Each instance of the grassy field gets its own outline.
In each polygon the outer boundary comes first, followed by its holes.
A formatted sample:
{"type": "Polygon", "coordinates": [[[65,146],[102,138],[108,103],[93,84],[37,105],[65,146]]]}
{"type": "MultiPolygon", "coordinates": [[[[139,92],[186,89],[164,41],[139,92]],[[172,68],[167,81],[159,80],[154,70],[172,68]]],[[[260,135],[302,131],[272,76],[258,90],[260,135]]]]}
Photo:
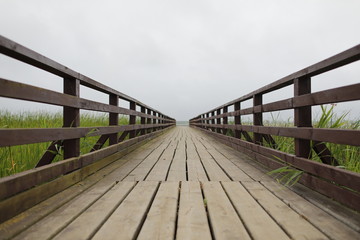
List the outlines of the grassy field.
{"type": "MultiPolygon", "coordinates": [[[[42,143],[32,144],[0,148],[0,177],[8,176],[9,175],[33,168],[47,149],[50,143],[51,142],[46,142],[42,143]]],[[[62,126],[62,113],[36,112],[27,112],[15,114],[10,114],[12,113],[4,111],[0,113],[0,128],[57,128],[62,126]]],[[[108,126],[108,114],[86,114],[81,114],[80,126],[83,127],[108,126]]],[[[81,139],[81,154],[88,153],[97,141],[99,136],[95,137],[88,137],[81,139]]],[[[125,117],[121,117],[119,121],[121,125],[128,124],[128,119],[125,117]]],[[[54,162],[59,161],[63,159],[61,151],[59,153],[54,160],[54,162]]]]}
{"type": "MultiPolygon", "coordinates": [[[[313,128],[332,128],[345,129],[360,130],[360,120],[346,120],[347,114],[343,114],[339,116],[334,112],[334,106],[326,107],[321,107],[321,112],[319,115],[319,119],[313,121],[313,128]]],[[[336,144],[330,143],[326,143],[326,145],[335,158],[339,163],[337,167],[346,169],[351,171],[360,173],[360,147],[345,145],[336,144]]],[[[294,147],[294,141],[292,138],[277,136],[272,136],[275,141],[277,145],[277,150],[292,154],[295,152],[294,147]]],[[[264,126],[292,127],[294,126],[293,122],[290,119],[286,121],[280,120],[273,118],[273,120],[264,121],[264,126]]],[[[315,161],[322,162],[314,151],[311,154],[311,159],[315,161]]],[[[232,136],[234,135],[232,131],[229,131],[228,134],[232,136]]],[[[242,122],[244,125],[251,124],[251,123],[242,122]]],[[[253,133],[249,133],[250,136],[253,137],[253,133]]],[[[270,146],[265,142],[264,142],[265,146],[270,146]]],[[[242,135],[242,139],[246,140],[245,139],[242,135]]],[[[234,124],[233,122],[228,124],[234,124]]]]}
{"type": "MultiPolygon", "coordinates": [[[[33,168],[49,146],[50,142],[32,144],[0,148],[0,177],[11,175],[19,172],[33,168]]],[[[0,113],[0,128],[53,128],[62,126],[62,113],[36,112],[28,112],[13,114],[4,111],[0,113]]],[[[336,144],[326,143],[327,146],[339,162],[341,167],[355,172],[360,172],[360,147],[349,146],[336,144]]],[[[346,120],[346,113],[338,117],[333,113],[333,106],[329,108],[323,107],[319,119],[314,122],[314,127],[325,128],[336,128],[360,130],[360,120],[354,121],[350,121],[346,120]]],[[[81,127],[85,127],[108,126],[108,114],[93,114],[81,113],[81,127]]],[[[290,138],[274,136],[273,137],[277,144],[277,149],[289,153],[294,154],[294,140],[290,138]]],[[[81,154],[88,153],[94,145],[99,137],[86,137],[81,140],[81,154]]],[[[272,121],[265,121],[263,125],[274,126],[282,126],[293,127],[293,121],[282,121],[274,118],[272,121]]],[[[121,125],[128,124],[128,119],[122,116],[119,121],[121,125]]],[[[54,161],[59,161],[63,159],[60,150],[54,161]]],[[[315,161],[321,161],[314,152],[311,157],[315,161]]],[[[228,135],[234,135],[230,130],[228,135]]]]}

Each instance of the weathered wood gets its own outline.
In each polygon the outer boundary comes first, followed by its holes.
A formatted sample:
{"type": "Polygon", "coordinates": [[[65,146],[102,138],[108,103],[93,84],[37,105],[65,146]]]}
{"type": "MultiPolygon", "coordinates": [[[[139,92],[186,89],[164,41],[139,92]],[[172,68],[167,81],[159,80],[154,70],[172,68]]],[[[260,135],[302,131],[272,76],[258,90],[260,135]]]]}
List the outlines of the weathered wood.
{"type": "MultiPolygon", "coordinates": [[[[117,126],[119,123],[119,115],[116,113],[109,113],[109,125],[112,126],[117,126]]],[[[109,97],[109,104],[117,107],[119,103],[119,97],[116,95],[110,94],[109,97]]],[[[109,135],[109,145],[113,145],[118,143],[118,134],[116,133],[109,135]]]]}
{"type": "MultiPolygon", "coordinates": [[[[129,125],[132,125],[136,124],[136,116],[130,115],[129,120],[129,125]]],[[[135,130],[131,130],[130,132],[129,130],[129,139],[136,137],[136,132],[135,130]]],[[[130,105],[129,107],[130,109],[135,111],[136,109],[136,103],[131,101],[130,100],[130,105]]]]}
{"type": "MultiPolygon", "coordinates": [[[[141,124],[144,125],[146,124],[146,118],[145,117],[141,117],[141,124]]],[[[141,112],[145,114],[146,112],[146,108],[142,106],[141,107],[141,112]]],[[[146,133],[146,129],[141,129],[141,135],[144,135],[146,133]]]]}
{"type": "Polygon", "coordinates": [[[208,240],[212,239],[210,230],[205,209],[205,204],[203,199],[201,190],[199,182],[181,182],[181,190],[179,207],[178,218],[177,226],[176,239],[185,240],[196,240],[201,239],[208,240]]]}
{"type": "Polygon", "coordinates": [[[219,182],[205,182],[202,184],[205,198],[204,201],[206,204],[213,233],[216,239],[251,239],[246,230],[244,226],[236,213],[231,203],[224,192],[219,182]]]}
{"type": "MultiPolygon", "coordinates": [[[[92,237],[101,226],[106,219],[111,215],[122,202],[129,192],[131,191],[135,184],[135,182],[119,182],[109,191],[104,194],[100,199],[82,213],[72,222],[68,225],[60,232],[56,235],[54,239],[88,239],[92,237]]],[[[81,205],[85,205],[82,202],[81,205]]],[[[53,226],[51,229],[53,230],[53,226]]]]}
{"type": "Polygon", "coordinates": [[[92,151],[90,152],[96,151],[102,148],[105,143],[109,138],[110,135],[108,134],[104,135],[102,135],[97,141],[90,151],[92,151]]]}
{"type": "MultiPolygon", "coordinates": [[[[63,107],[63,127],[75,128],[80,126],[80,109],[78,108],[67,107],[63,107]]],[[[80,138],[72,138],[74,139],[63,140],[63,154],[65,160],[72,157],[76,157],[80,155],[80,138]]],[[[70,95],[77,97],[79,97],[80,93],[80,83],[78,79],[74,78],[64,78],[64,93],[70,95]]]]}
{"type": "MultiPolygon", "coordinates": [[[[307,107],[300,107],[294,109],[294,125],[298,127],[312,127],[312,116],[311,107],[309,106],[307,107]]],[[[298,78],[294,80],[294,96],[300,96],[304,94],[308,94],[311,93],[311,80],[310,76],[305,78],[298,78]]],[[[311,158],[311,149],[310,142],[311,141],[299,138],[295,138],[295,155],[299,157],[307,158],[311,158]]]]}
{"type": "MultiPolygon", "coordinates": [[[[155,125],[141,125],[125,125],[119,126],[97,127],[89,127],[67,128],[37,128],[33,129],[29,128],[21,129],[0,129],[0,147],[35,143],[53,141],[60,139],[64,140],[77,138],[97,136],[111,134],[119,132],[124,132],[133,131],[141,129],[151,128],[155,125]]],[[[159,125],[161,126],[168,127],[172,125],[171,123],[159,125]]]]}
{"type": "Polygon", "coordinates": [[[179,182],[162,182],[158,190],[154,200],[148,213],[145,221],[137,238],[138,239],[171,239],[174,237],[175,233],[177,214],[178,201],[179,193],[179,182]]]}
{"type": "Polygon", "coordinates": [[[208,181],[208,178],[205,171],[195,146],[192,140],[188,138],[187,143],[187,156],[188,158],[187,163],[188,169],[188,180],[191,181],[208,181]]]}
{"type": "Polygon", "coordinates": [[[181,139],[178,143],[168,174],[166,181],[186,181],[187,179],[187,175],[186,166],[187,162],[186,145],[186,141],[185,139],[181,139]]]}
{"type": "Polygon", "coordinates": [[[152,110],[155,110],[135,99],[100,83],[92,79],[74,71],[65,66],[58,63],[38,53],[15,42],[0,35],[0,53],[29,64],[33,66],[64,78],[69,78],[78,79],[80,82],[80,84],[98,91],[103,92],[107,94],[113,94],[118,96],[123,99],[128,101],[132,101],[139,105],[141,105],[152,110]]]}
{"type": "Polygon", "coordinates": [[[39,161],[36,165],[35,168],[40,167],[51,163],[58,153],[58,152],[63,145],[62,141],[56,140],[58,141],[53,141],[43,155],[39,161]]]}
{"type": "MultiPolygon", "coordinates": [[[[322,142],[329,142],[339,144],[349,145],[356,146],[360,146],[360,142],[358,140],[360,137],[360,130],[355,130],[324,128],[320,128],[304,127],[300,128],[292,127],[276,127],[264,126],[242,125],[214,125],[215,127],[219,127],[236,130],[258,133],[265,135],[266,134],[278,136],[290,137],[297,138],[305,139],[322,142]]],[[[197,126],[197,123],[192,125],[197,126]]]]}
{"type": "Polygon", "coordinates": [[[52,212],[50,216],[45,217],[17,236],[15,239],[32,239],[36,238],[43,239],[48,239],[53,237],[57,234],[67,225],[72,222],[73,219],[78,216],[89,207],[93,204],[105,194],[112,188],[115,186],[115,182],[100,181],[91,188],[72,200],[67,203],[61,207],[52,212]]]}
{"type": "Polygon", "coordinates": [[[176,150],[178,143],[177,141],[173,140],[169,143],[170,144],[164,143],[167,144],[166,148],[162,153],[159,158],[155,159],[156,161],[155,163],[150,170],[146,178],[147,181],[165,181],[167,177],[169,169],[174,157],[174,154],[176,150]]]}
{"type": "Polygon", "coordinates": [[[295,212],[289,207],[269,192],[260,184],[256,182],[244,182],[243,185],[255,199],[275,220],[289,235],[293,239],[328,239],[327,237],[312,225],[303,217],[295,212]]]}
{"type": "Polygon", "coordinates": [[[302,216],[307,217],[305,218],[331,239],[356,239],[360,234],[329,214],[319,208],[315,206],[287,188],[285,188],[273,182],[262,182],[263,185],[295,211],[302,216]]]}
{"type": "Polygon", "coordinates": [[[97,161],[107,157],[117,152],[117,151],[125,153],[132,150],[140,145],[146,143],[139,141],[141,137],[144,140],[148,140],[153,138],[161,134],[165,130],[140,137],[123,142],[116,145],[105,148],[100,150],[96,152],[90,153],[83,155],[79,158],[74,158],[37,168],[36,170],[30,170],[19,173],[11,176],[5,177],[0,179],[0,200],[8,198],[14,195],[33,187],[52,180],[60,176],[74,171],[80,168],[93,163],[97,161]]]}
{"type": "Polygon", "coordinates": [[[323,163],[334,166],[339,166],[339,164],[335,157],[333,157],[330,151],[325,144],[326,143],[315,141],[313,143],[313,148],[316,153],[319,157],[323,163]]]}
{"type": "Polygon", "coordinates": [[[234,206],[237,212],[240,216],[243,222],[249,231],[253,239],[290,239],[284,231],[280,228],[260,205],[256,201],[239,182],[223,182],[222,184],[230,200],[234,206]]]}
{"type": "Polygon", "coordinates": [[[156,193],[159,183],[154,181],[149,181],[145,182],[139,182],[131,192],[125,199],[122,203],[109,218],[94,236],[93,239],[135,239],[139,232],[141,226],[150,207],[153,198],[156,193]],[[116,229],[116,231],[112,230],[116,229]]]}

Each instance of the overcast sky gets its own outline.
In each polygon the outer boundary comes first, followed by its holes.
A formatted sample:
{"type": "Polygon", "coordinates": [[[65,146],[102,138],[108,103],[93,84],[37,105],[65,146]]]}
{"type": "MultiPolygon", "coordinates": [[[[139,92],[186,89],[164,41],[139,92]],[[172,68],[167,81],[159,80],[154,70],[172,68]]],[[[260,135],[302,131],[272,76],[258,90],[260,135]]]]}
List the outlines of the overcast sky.
{"type": "MultiPolygon", "coordinates": [[[[0,34],[36,51],[70,68],[128,95],[179,120],[186,120],[248,93],[303,68],[354,46],[360,43],[360,0],[303,0],[299,1],[279,0],[275,1],[209,0],[126,0],[102,1],[38,0],[0,0],[0,34]]],[[[18,63],[0,55],[0,77],[56,90],[62,92],[62,80],[58,78],[18,63]]],[[[313,91],[359,82],[360,70],[359,62],[343,69],[314,79],[313,84],[313,91]]],[[[265,98],[265,101],[291,96],[292,88],[265,98]]],[[[107,101],[105,96],[81,89],[82,96],[107,101]]],[[[1,108],[10,108],[8,100],[0,98],[1,108]]],[[[18,104],[13,109],[21,109],[28,105],[18,104]]],[[[359,112],[357,105],[347,105],[359,112]]]]}

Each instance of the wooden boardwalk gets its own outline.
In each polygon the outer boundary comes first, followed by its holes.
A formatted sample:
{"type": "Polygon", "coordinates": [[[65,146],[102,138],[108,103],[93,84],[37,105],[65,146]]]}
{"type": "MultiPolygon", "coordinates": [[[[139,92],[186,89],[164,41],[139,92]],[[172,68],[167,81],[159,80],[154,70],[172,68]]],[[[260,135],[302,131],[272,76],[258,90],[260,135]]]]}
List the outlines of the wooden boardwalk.
{"type": "MultiPolygon", "coordinates": [[[[87,178],[0,225],[0,239],[218,239],[360,239],[359,228],[360,224],[359,216],[354,213],[349,218],[349,213],[344,210],[333,211],[337,204],[316,197],[318,202],[312,200],[313,192],[299,186],[297,193],[279,185],[262,171],[259,166],[248,157],[216,141],[201,131],[188,127],[176,127],[102,169],[87,178]]],[[[115,158],[116,154],[109,157],[115,158]]]]}

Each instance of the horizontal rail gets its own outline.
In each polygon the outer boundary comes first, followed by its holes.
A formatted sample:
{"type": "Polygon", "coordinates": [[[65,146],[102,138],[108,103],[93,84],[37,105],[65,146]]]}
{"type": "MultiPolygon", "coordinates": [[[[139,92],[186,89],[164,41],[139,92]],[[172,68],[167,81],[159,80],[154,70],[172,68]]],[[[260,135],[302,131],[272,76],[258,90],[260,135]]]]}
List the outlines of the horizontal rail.
{"type": "Polygon", "coordinates": [[[90,151],[99,151],[108,142],[109,146],[117,144],[128,139],[134,139],[140,136],[152,135],[154,133],[175,125],[176,120],[148,106],[138,100],[113,89],[83,75],[40,54],[0,35],[0,53],[35,67],[46,71],[62,78],[63,84],[62,92],[58,92],[43,88],[2,78],[0,78],[0,97],[25,101],[59,106],[63,108],[63,123],[62,128],[50,128],[0,129],[0,147],[8,147],[45,142],[50,142],[48,149],[44,149],[44,154],[35,166],[39,167],[51,163],[58,153],[58,149],[63,150],[62,158],[67,159],[80,156],[80,138],[99,136],[97,141],[90,151]],[[106,113],[109,113],[109,126],[101,126],[81,127],[80,117],[81,113],[80,110],[87,110],[106,113]],[[89,99],[81,98],[80,89],[80,85],[99,91],[108,95],[109,100],[108,104],[99,102],[94,99],[89,99]],[[128,125],[119,125],[119,115],[127,115],[128,125]],[[128,102],[128,108],[119,106],[119,98],[128,102]]]}
{"type": "Polygon", "coordinates": [[[236,102],[240,102],[245,101],[251,99],[255,95],[268,93],[282,88],[293,84],[295,78],[300,78],[307,77],[312,77],[340,67],[359,60],[360,58],[360,44],[359,44],[345,51],[331,57],[315,64],[305,68],[287,76],[276,81],[261,88],[239,98],[224,104],[208,112],[216,111],[216,109],[221,108],[235,104],[236,102]]]}
{"type": "Polygon", "coordinates": [[[78,138],[98,136],[134,130],[148,129],[156,127],[168,127],[174,124],[171,123],[166,124],[161,124],[127,125],[116,126],[100,127],[89,127],[67,128],[46,128],[28,129],[30,128],[22,129],[0,129],[0,147],[14,146],[18,145],[29,144],[59,140],[64,140],[78,138]]]}
{"type": "Polygon", "coordinates": [[[360,83],[340,87],[311,93],[311,77],[318,75],[356,61],[360,60],[360,44],[352,48],[318,63],[310,66],[292,74],[250,93],[190,119],[190,126],[198,128],[212,135],[226,144],[246,153],[271,169],[277,168],[288,165],[304,172],[300,182],[313,189],[355,209],[360,210],[360,174],[328,165],[332,163],[338,164],[336,159],[327,147],[327,143],[346,145],[360,147],[360,130],[355,129],[327,128],[314,128],[312,124],[312,106],[360,100],[360,83]],[[294,110],[294,126],[264,126],[263,113],[283,110],[294,110]],[[263,104],[263,95],[291,85],[294,87],[294,97],[263,104]],[[294,139],[294,154],[278,151],[274,135],[294,139]],[[253,115],[253,124],[245,125],[240,122],[243,115],[253,115]],[[241,103],[248,100],[253,100],[253,106],[241,110],[241,103]],[[316,154],[323,163],[316,162],[308,158],[316,154]],[[233,123],[229,124],[229,117],[234,119],[233,123]],[[233,107],[234,111],[228,111],[229,107],[233,107]]]}
{"type": "Polygon", "coordinates": [[[295,138],[307,139],[315,141],[328,142],[339,144],[349,145],[356,146],[360,146],[360,131],[339,129],[308,128],[306,127],[301,128],[289,127],[278,127],[264,126],[244,125],[222,124],[200,124],[194,123],[191,125],[196,126],[209,128],[214,127],[214,128],[229,129],[250,132],[264,134],[268,134],[276,136],[290,137],[295,138]]]}
{"type": "Polygon", "coordinates": [[[104,93],[117,95],[121,99],[133,102],[140,106],[142,106],[157,112],[158,111],[142,103],[136,99],[129,96],[98,82],[75,71],[63,65],[40,54],[5,37],[0,35],[0,53],[43,70],[63,78],[72,78],[79,79],[81,85],[88,87],[92,89],[97,90],[104,93]]]}
{"type": "Polygon", "coordinates": [[[169,121],[173,122],[174,120],[163,117],[157,117],[150,114],[147,114],[124,108],[106,104],[76,97],[67,94],[63,94],[58,92],[45,89],[37,87],[0,78],[0,96],[3,97],[21,100],[25,100],[34,102],[43,103],[59,106],[63,106],[77,108],[85,110],[90,110],[102,112],[114,113],[148,118],[169,121]]]}

